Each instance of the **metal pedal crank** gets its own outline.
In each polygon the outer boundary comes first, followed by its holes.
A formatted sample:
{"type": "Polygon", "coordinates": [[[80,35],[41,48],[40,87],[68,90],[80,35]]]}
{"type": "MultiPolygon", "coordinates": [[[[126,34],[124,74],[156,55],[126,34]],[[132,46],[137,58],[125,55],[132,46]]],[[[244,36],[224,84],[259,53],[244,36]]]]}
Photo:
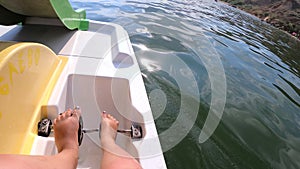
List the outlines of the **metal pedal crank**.
{"type": "MultiPolygon", "coordinates": [[[[118,129],[117,132],[122,133],[129,134],[132,139],[139,139],[143,137],[143,133],[142,128],[140,125],[136,124],[132,124],[130,129],[118,129]]],[[[98,128],[94,129],[83,129],[83,133],[89,133],[98,132],[101,130],[98,128]]]]}

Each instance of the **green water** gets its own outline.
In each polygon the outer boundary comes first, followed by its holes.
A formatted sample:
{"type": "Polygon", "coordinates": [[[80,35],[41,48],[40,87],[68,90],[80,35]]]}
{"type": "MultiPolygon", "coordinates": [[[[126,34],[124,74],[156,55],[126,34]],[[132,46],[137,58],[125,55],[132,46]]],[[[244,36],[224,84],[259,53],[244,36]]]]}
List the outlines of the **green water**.
{"type": "MultiPolygon", "coordinates": [[[[73,0],[73,6],[87,9],[89,19],[112,22],[122,25],[128,32],[134,48],[143,76],[168,168],[173,169],[219,168],[262,169],[274,168],[279,169],[295,169],[300,168],[300,42],[281,31],[272,27],[241,11],[218,3],[199,1],[166,1],[160,0],[144,1],[85,1],[73,0]],[[199,143],[199,136],[209,113],[213,101],[220,98],[221,102],[224,96],[225,107],[216,129],[205,143],[199,143]],[[168,138],[163,134],[176,124],[178,130],[168,138]],[[224,71],[225,79],[221,79],[222,70],[224,71]],[[213,91],[217,91],[216,97],[212,96],[213,91]],[[226,94],[219,96],[220,92],[226,94]],[[225,84],[225,90],[221,87],[225,84]]],[[[221,103],[216,106],[222,107],[221,103]]]]}

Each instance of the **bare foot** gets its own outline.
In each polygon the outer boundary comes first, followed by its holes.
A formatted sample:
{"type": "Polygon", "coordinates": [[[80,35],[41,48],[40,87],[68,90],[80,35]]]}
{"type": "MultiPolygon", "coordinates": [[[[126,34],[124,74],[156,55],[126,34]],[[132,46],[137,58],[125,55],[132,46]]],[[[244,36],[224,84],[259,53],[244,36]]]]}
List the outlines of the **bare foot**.
{"type": "Polygon", "coordinates": [[[101,115],[102,119],[101,124],[101,134],[100,132],[101,142],[102,146],[106,147],[106,145],[111,143],[115,143],[116,136],[117,134],[117,130],[119,123],[113,116],[105,112],[102,112],[101,115]]]}
{"type": "Polygon", "coordinates": [[[54,121],[54,131],[55,141],[58,151],[59,152],[60,152],[66,149],[72,149],[77,151],[78,149],[78,132],[79,124],[80,110],[76,110],[68,109],[68,110],[58,116],[54,121]]]}
{"type": "Polygon", "coordinates": [[[133,169],[142,169],[142,168],[136,159],[135,159],[127,152],[116,144],[115,141],[117,133],[117,130],[119,123],[114,117],[104,112],[101,115],[102,119],[101,124],[101,129],[100,136],[103,153],[101,164],[101,169],[126,169],[130,168],[133,169]]]}

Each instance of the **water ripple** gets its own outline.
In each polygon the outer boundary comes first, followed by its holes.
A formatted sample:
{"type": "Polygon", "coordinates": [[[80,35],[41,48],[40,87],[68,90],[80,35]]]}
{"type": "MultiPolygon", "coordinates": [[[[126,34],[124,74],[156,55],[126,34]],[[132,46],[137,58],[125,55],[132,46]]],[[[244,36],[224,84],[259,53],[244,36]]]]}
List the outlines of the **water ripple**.
{"type": "MultiPolygon", "coordinates": [[[[88,17],[95,20],[115,22],[123,26],[128,32],[141,67],[148,95],[153,90],[163,92],[161,96],[166,98],[167,102],[152,101],[151,106],[154,111],[164,111],[162,112],[155,112],[158,131],[162,132],[172,125],[177,118],[181,95],[178,86],[172,77],[162,70],[172,70],[176,76],[186,79],[187,85],[184,94],[191,97],[185,102],[193,102],[200,107],[196,122],[188,135],[176,147],[164,153],[169,168],[257,168],[277,168],[300,168],[300,144],[300,61],[299,57],[300,49],[300,43],[288,35],[250,15],[221,3],[215,3],[211,1],[183,0],[114,0],[110,1],[98,0],[72,0],[73,6],[86,8],[88,17]],[[202,59],[209,59],[213,55],[199,49],[204,49],[213,47],[220,56],[226,75],[227,92],[226,105],[221,122],[212,137],[205,143],[199,144],[198,137],[207,117],[212,97],[211,83],[202,59]],[[181,69],[172,62],[173,57],[180,57],[193,73],[181,69]],[[200,93],[200,98],[195,98],[193,94],[193,86],[198,86],[200,93]],[[196,83],[187,84],[193,78],[197,79],[196,83]]],[[[187,112],[192,111],[191,107],[185,106],[187,112]]]]}

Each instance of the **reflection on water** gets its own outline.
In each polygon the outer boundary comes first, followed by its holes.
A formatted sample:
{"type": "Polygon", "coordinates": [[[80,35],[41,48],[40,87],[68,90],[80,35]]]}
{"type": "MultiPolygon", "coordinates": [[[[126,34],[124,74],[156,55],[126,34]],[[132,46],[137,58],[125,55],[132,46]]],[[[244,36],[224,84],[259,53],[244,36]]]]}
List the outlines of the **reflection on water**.
{"type": "MultiPolygon", "coordinates": [[[[300,168],[300,49],[300,43],[286,34],[245,13],[218,3],[210,3],[202,1],[145,1],[124,1],[85,1],[73,0],[73,6],[86,8],[90,19],[114,22],[120,24],[128,31],[141,68],[158,130],[160,134],[168,129],[176,120],[180,108],[184,107],[184,112],[193,114],[195,109],[199,110],[195,123],[186,137],[178,145],[164,153],[169,168],[239,168],[243,169],[250,168],[300,168]],[[212,136],[205,143],[200,144],[198,138],[207,116],[212,98],[212,89],[208,71],[203,62],[206,59],[212,59],[211,47],[217,53],[221,60],[225,71],[227,88],[226,106],[220,124],[212,136]],[[179,68],[173,61],[175,57],[181,59],[191,71],[179,68]],[[180,91],[176,78],[181,79],[186,82],[184,91],[180,91]],[[195,95],[195,85],[198,89],[200,96],[195,95]],[[170,76],[169,72],[173,72],[170,76]]],[[[163,148],[167,146],[166,140],[161,140],[163,148]]],[[[182,126],[188,125],[190,120],[183,122],[182,126]]]]}

